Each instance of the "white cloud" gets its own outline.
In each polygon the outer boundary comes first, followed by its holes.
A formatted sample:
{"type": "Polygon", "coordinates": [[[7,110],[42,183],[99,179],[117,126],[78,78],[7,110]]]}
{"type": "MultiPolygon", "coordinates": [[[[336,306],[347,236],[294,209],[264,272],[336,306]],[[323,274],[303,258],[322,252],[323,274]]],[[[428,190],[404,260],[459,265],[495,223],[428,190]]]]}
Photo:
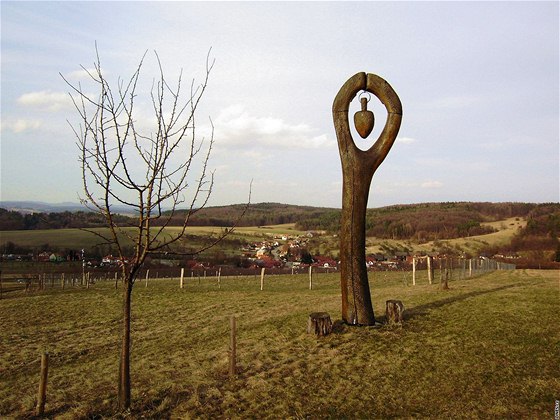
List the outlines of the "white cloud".
{"type": "Polygon", "coordinates": [[[396,142],[404,144],[411,144],[416,142],[416,139],[409,137],[397,137],[396,142]]]}
{"type": "Polygon", "coordinates": [[[421,189],[422,188],[429,189],[437,189],[443,187],[444,184],[442,182],[438,181],[426,181],[420,184],[421,189]]]}
{"type": "MultiPolygon", "coordinates": [[[[66,79],[71,80],[87,80],[91,79],[91,75],[96,75],[97,73],[96,69],[94,68],[85,68],[87,69],[82,68],[82,69],[71,72],[66,75],[65,76],[66,79]]],[[[106,74],[105,70],[103,73],[106,74]]]]}
{"type": "Polygon", "coordinates": [[[26,93],[20,96],[17,100],[19,104],[44,110],[53,112],[72,107],[72,102],[68,94],[64,92],[55,92],[48,90],[39,91],[26,93]]]}
{"type": "Polygon", "coordinates": [[[15,119],[4,121],[2,121],[1,126],[1,131],[9,130],[15,133],[21,133],[25,131],[32,130],[36,130],[40,128],[43,124],[41,120],[27,119],[19,118],[21,119],[15,119]]]}
{"type": "Polygon", "coordinates": [[[233,105],[223,110],[214,121],[215,131],[214,135],[218,147],[226,147],[233,146],[254,149],[270,148],[283,150],[288,149],[315,149],[336,144],[328,138],[326,134],[318,134],[317,130],[306,124],[291,124],[278,117],[266,116],[255,116],[246,111],[243,105],[233,105]]]}

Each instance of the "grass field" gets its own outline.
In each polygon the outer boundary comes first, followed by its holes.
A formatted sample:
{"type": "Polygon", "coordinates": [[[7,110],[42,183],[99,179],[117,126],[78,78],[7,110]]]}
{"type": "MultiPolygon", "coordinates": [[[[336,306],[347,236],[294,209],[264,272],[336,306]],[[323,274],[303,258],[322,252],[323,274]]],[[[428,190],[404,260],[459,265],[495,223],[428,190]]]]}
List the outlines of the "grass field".
{"type": "MultiPolygon", "coordinates": [[[[350,327],[336,323],[334,334],[318,339],[306,333],[306,319],[310,312],[327,311],[335,321],[340,315],[340,294],[337,274],[321,274],[314,279],[314,290],[309,290],[307,276],[267,276],[264,291],[259,291],[259,279],[253,277],[222,279],[220,290],[213,278],[189,282],[182,291],[174,280],[152,280],[146,288],[141,281],[135,287],[133,299],[132,362],[133,410],[125,416],[152,418],[368,418],[432,417],[441,418],[554,418],[554,404],[560,397],[560,311],[560,273],[556,271],[498,271],[475,278],[451,282],[449,292],[423,282],[414,287],[403,285],[402,273],[373,273],[370,278],[374,308],[381,321],[386,299],[402,299],[406,308],[404,326],[350,327]],[[239,374],[235,380],[228,379],[229,315],[237,315],[239,374]]],[[[115,416],[120,304],[120,296],[111,283],[98,283],[91,288],[56,289],[28,294],[13,292],[0,302],[1,335],[0,343],[0,418],[23,418],[32,416],[38,384],[40,356],[45,350],[51,354],[46,415],[52,418],[111,418],[115,416]]]]}
{"type": "MultiPolygon", "coordinates": [[[[77,229],[58,229],[52,230],[0,231],[0,244],[7,242],[12,242],[18,245],[28,247],[40,247],[47,243],[51,247],[75,249],[85,248],[87,254],[92,247],[100,244],[100,239],[94,235],[85,231],[77,229]]],[[[451,247],[458,247],[462,250],[476,254],[480,248],[486,245],[495,245],[509,242],[517,232],[519,228],[526,225],[526,221],[518,218],[511,218],[495,222],[482,223],[498,230],[494,233],[483,235],[439,241],[451,247]]],[[[238,255],[238,249],[230,246],[228,240],[240,240],[248,243],[269,240],[275,236],[297,236],[306,233],[295,228],[295,224],[284,224],[282,225],[242,227],[236,228],[233,233],[227,236],[227,240],[218,245],[214,250],[221,250],[227,254],[238,255]]],[[[412,241],[375,238],[368,236],[366,253],[384,253],[383,245],[397,249],[411,248],[414,252],[431,252],[438,247],[433,242],[417,243],[412,241]]],[[[314,242],[313,252],[320,255],[338,254],[339,238],[327,235],[314,242]]],[[[223,228],[208,226],[192,226],[187,228],[187,234],[199,237],[201,241],[212,237],[216,238],[223,233],[223,228]]],[[[201,246],[198,242],[186,241],[186,246],[196,248],[201,246]]],[[[108,235],[108,229],[105,228],[95,228],[91,230],[108,235]]],[[[171,227],[164,230],[168,234],[172,234],[180,228],[171,227]]],[[[129,246],[133,244],[125,239],[124,244],[129,246]]]]}
{"type": "MultiPolygon", "coordinates": [[[[48,243],[51,247],[75,249],[88,249],[100,244],[100,238],[89,232],[78,229],[49,229],[47,230],[28,230],[0,231],[0,244],[7,242],[12,242],[20,246],[31,247],[39,247],[48,243]]],[[[306,232],[296,230],[294,224],[287,224],[283,225],[278,225],[259,227],[237,227],[232,234],[228,235],[228,239],[241,239],[249,242],[262,240],[275,235],[299,235],[306,232]]],[[[205,226],[191,226],[187,228],[187,234],[203,237],[216,237],[223,233],[223,228],[219,227],[205,226]]],[[[107,228],[93,228],[89,230],[109,236],[109,232],[107,228]]],[[[165,229],[166,234],[172,234],[179,231],[179,227],[170,227],[165,229]]],[[[124,244],[129,246],[133,244],[125,239],[124,244]]],[[[131,230],[134,228],[126,228],[125,229],[131,230]]]]}
{"type": "MultiPolygon", "coordinates": [[[[464,251],[476,253],[485,245],[496,245],[509,243],[517,232],[527,224],[526,220],[514,217],[493,222],[485,222],[480,224],[496,229],[496,232],[483,235],[478,235],[453,239],[438,240],[437,243],[444,243],[451,247],[458,247],[464,251]]],[[[406,240],[396,240],[367,237],[367,253],[384,253],[382,245],[399,249],[404,247],[411,248],[416,252],[431,252],[437,248],[435,241],[431,241],[423,243],[418,243],[406,240]]]]}

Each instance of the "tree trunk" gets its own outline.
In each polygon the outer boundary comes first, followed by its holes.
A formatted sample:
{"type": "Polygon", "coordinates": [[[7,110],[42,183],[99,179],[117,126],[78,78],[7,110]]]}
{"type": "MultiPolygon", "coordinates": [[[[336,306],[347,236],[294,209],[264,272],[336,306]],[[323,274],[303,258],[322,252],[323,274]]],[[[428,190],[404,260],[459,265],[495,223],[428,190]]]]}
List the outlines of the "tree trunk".
{"type": "Polygon", "coordinates": [[[365,226],[367,206],[371,177],[364,176],[359,167],[355,167],[350,176],[343,176],[343,202],[341,220],[340,240],[341,266],[342,317],[345,322],[352,325],[375,325],[375,319],[368,279],[365,254],[365,226]]]}
{"type": "Polygon", "coordinates": [[[308,319],[307,334],[313,333],[317,336],[326,336],[332,332],[332,322],[329,314],[324,312],[319,312],[315,313],[311,313],[308,319]]]}
{"type": "Polygon", "coordinates": [[[121,410],[126,410],[130,408],[131,402],[130,360],[130,347],[131,303],[131,295],[133,283],[130,279],[127,279],[124,289],[123,296],[123,324],[119,374],[119,385],[118,394],[119,406],[121,410]]]}
{"type": "Polygon", "coordinates": [[[404,306],[401,300],[387,300],[386,303],[386,319],[388,324],[402,323],[403,320],[404,306]]]}

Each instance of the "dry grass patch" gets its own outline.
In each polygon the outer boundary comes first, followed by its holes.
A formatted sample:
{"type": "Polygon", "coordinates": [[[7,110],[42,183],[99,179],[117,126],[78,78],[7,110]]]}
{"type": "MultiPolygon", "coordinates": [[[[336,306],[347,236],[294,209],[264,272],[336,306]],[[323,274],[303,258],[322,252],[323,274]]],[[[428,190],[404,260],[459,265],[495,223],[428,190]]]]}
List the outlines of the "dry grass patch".
{"type": "MultiPolygon", "coordinates": [[[[327,310],[335,320],[341,311],[338,274],[320,275],[314,280],[314,290],[308,290],[307,276],[266,276],[264,292],[259,290],[259,280],[253,277],[222,279],[220,290],[213,279],[189,282],[181,291],[176,281],[153,280],[147,289],[138,283],[133,298],[133,344],[132,349],[133,417],[168,418],[324,418],[419,417],[551,418],[555,399],[560,395],[557,362],[560,358],[560,319],[557,309],[559,271],[498,272],[474,279],[450,282],[451,291],[439,291],[439,285],[404,286],[401,273],[375,274],[371,278],[374,306],[380,319],[387,299],[398,298],[406,304],[405,322],[402,327],[350,327],[337,323],[334,333],[319,340],[305,332],[308,313],[327,310]],[[233,380],[227,377],[229,327],[228,318],[234,313],[238,319],[238,376],[233,380]]],[[[32,295],[19,294],[0,302],[3,332],[0,343],[0,417],[26,417],[32,414],[37,386],[40,352],[48,350],[52,358],[46,414],[52,417],[116,417],[116,380],[117,376],[120,298],[110,283],[96,284],[92,290],[73,289],[49,291],[32,295]]]]}

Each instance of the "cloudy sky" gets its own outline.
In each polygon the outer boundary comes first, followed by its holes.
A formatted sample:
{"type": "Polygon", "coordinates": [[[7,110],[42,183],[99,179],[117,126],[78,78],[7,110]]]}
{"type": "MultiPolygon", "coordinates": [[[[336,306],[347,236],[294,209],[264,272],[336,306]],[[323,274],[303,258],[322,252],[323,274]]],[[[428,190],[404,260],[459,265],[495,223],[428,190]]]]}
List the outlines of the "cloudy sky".
{"type": "MultiPolygon", "coordinates": [[[[353,74],[363,71],[378,74],[392,85],[403,103],[403,121],[397,141],[374,177],[368,206],[439,201],[500,201],[559,202],[559,2],[82,2],[1,2],[1,200],[76,201],[82,187],[77,147],[69,123],[79,122],[68,96],[68,87],[58,73],[88,89],[93,88],[79,70],[93,67],[96,42],[108,78],[129,78],[145,51],[149,51],[143,73],[150,81],[156,74],[155,49],[171,82],[182,68],[185,79],[201,82],[209,49],[215,64],[197,119],[201,134],[207,133],[211,117],[215,127],[215,144],[210,163],[216,182],[210,205],[245,203],[252,179],[252,202],[271,202],[334,207],[341,206],[341,170],[331,111],[332,102],[341,85],[353,74]]],[[[369,104],[376,114],[377,128],[368,140],[355,139],[361,149],[373,143],[384,123],[384,110],[374,99],[369,104]]],[[[141,115],[150,115],[139,100],[141,115]]]]}

